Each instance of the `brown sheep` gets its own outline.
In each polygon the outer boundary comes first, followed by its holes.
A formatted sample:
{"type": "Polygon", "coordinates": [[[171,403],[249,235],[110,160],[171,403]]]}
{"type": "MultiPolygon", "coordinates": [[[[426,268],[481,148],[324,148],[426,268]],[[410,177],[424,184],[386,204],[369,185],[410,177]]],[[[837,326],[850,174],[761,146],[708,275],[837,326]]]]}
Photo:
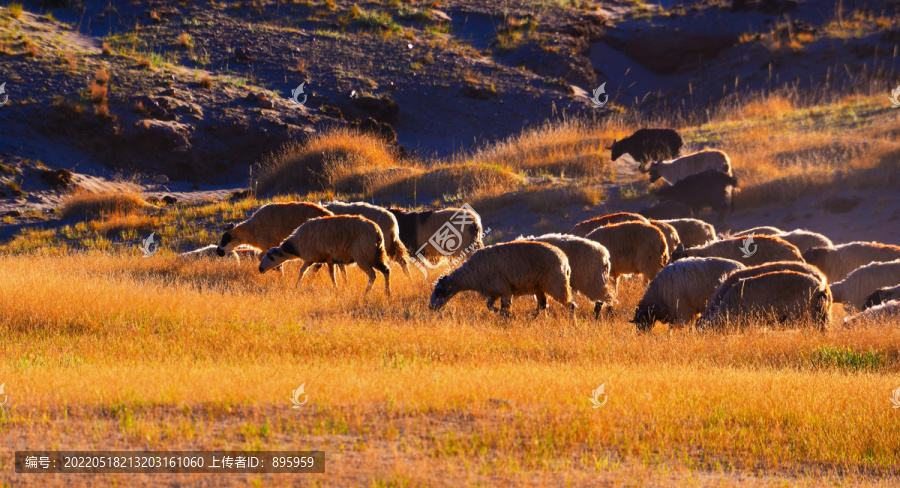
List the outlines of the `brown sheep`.
{"type": "Polygon", "coordinates": [[[524,238],[526,240],[543,242],[554,246],[563,251],[569,261],[571,272],[570,282],[572,290],[580,293],[595,303],[594,312],[596,318],[599,314],[604,303],[611,303],[615,298],[615,292],[611,289],[609,281],[610,263],[609,253],[605,247],[593,241],[575,236],[560,234],[546,234],[541,236],[524,238]]]}
{"type": "Polygon", "coordinates": [[[374,222],[379,226],[385,241],[385,249],[390,259],[399,264],[404,273],[409,277],[409,260],[406,248],[401,241],[399,235],[399,227],[396,219],[391,212],[383,208],[363,202],[346,203],[334,201],[324,206],[335,215],[357,215],[362,216],[374,222]]]}
{"type": "Polygon", "coordinates": [[[385,279],[385,293],[390,296],[390,270],[384,245],[384,240],[379,227],[372,221],[360,216],[348,215],[313,218],[297,228],[295,232],[278,246],[270,248],[260,263],[259,271],[263,273],[289,260],[300,259],[304,261],[298,279],[298,285],[311,265],[318,263],[323,263],[328,265],[333,285],[337,286],[334,274],[334,265],[355,263],[370,278],[365,293],[369,292],[376,277],[374,270],[381,272],[385,279]]]}
{"type": "Polygon", "coordinates": [[[661,231],[650,224],[639,222],[626,222],[599,228],[590,233],[586,238],[601,244],[609,251],[611,267],[610,276],[614,289],[618,291],[618,278],[623,275],[630,274],[641,274],[648,280],[652,280],[660,270],[664,268],[668,259],[668,252],[665,238],[661,231]]]}
{"type": "Polygon", "coordinates": [[[660,230],[663,234],[666,240],[667,245],[667,249],[670,255],[674,252],[675,248],[680,244],[680,237],[676,229],[671,225],[665,222],[651,219],[650,224],[660,230]]]}
{"type": "MultiPolygon", "coordinates": [[[[830,320],[832,297],[828,286],[809,274],[787,271],[776,271],[737,281],[722,297],[721,303],[712,315],[708,317],[708,324],[714,327],[721,327],[733,320],[743,317],[779,322],[810,321],[818,325],[821,331],[830,320]]],[[[707,322],[698,322],[697,327],[704,327],[707,322]]]]}
{"type": "Polygon", "coordinates": [[[675,228],[678,234],[680,242],[687,248],[694,247],[703,246],[716,241],[717,239],[714,226],[701,220],[690,218],[682,218],[683,219],[660,220],[675,228]]]}
{"type": "Polygon", "coordinates": [[[807,274],[818,280],[823,284],[827,284],[826,277],[815,267],[806,263],[793,261],[778,261],[750,267],[732,272],[721,284],[709,300],[705,310],[700,318],[700,322],[708,321],[720,304],[725,293],[736,283],[741,280],[772,272],[781,271],[789,271],[807,274]]]}
{"type": "Polygon", "coordinates": [[[452,256],[460,256],[467,249],[475,250],[485,247],[482,240],[483,230],[480,216],[469,207],[413,212],[397,209],[389,210],[397,219],[400,239],[411,254],[415,256],[419,255],[433,262],[452,256]]]}
{"type": "Polygon", "coordinates": [[[229,224],[225,229],[217,249],[218,256],[223,256],[231,252],[237,247],[243,245],[264,253],[271,248],[277,246],[301,225],[310,219],[320,217],[333,215],[329,211],[316,204],[299,202],[273,203],[265,205],[256,210],[249,218],[237,224],[229,224]]]}
{"type": "Polygon", "coordinates": [[[672,257],[672,261],[687,257],[717,257],[735,260],[749,267],[776,261],[792,261],[803,262],[801,255],[795,246],[779,238],[768,236],[754,236],[751,242],[750,237],[744,238],[738,237],[721,240],[704,246],[685,249],[681,246],[675,252],[672,257]]]}
{"type": "Polygon", "coordinates": [[[817,267],[828,277],[829,283],[833,283],[845,279],[853,270],[872,262],[884,262],[900,259],[900,247],[872,242],[853,242],[835,246],[831,248],[815,247],[808,249],[803,255],[805,261],[817,267]]]}
{"type": "Polygon", "coordinates": [[[649,219],[637,214],[626,212],[620,212],[618,213],[610,214],[580,222],[573,227],[569,234],[581,237],[585,237],[598,228],[609,225],[627,222],[641,222],[649,224],[649,219]]]}
{"type": "Polygon", "coordinates": [[[535,315],[547,307],[547,295],[568,308],[573,322],[575,306],[571,296],[570,280],[571,270],[565,254],[559,248],[540,242],[516,241],[486,247],[477,251],[459,267],[448,275],[443,276],[437,281],[430,299],[430,309],[439,310],[455,295],[463,291],[476,291],[486,298],[488,309],[498,312],[507,317],[512,296],[536,295],[538,303],[535,315]],[[499,310],[494,306],[499,297],[502,306],[499,310]]]}
{"type": "Polygon", "coordinates": [[[687,258],[667,266],[654,277],[638,304],[634,317],[631,322],[636,324],[638,330],[645,331],[652,329],[655,320],[680,326],[685,322],[692,320],[705,309],[707,303],[721,282],[733,271],[745,269],[741,263],[727,259],[715,258],[687,258]]]}
{"type": "Polygon", "coordinates": [[[834,301],[844,304],[846,308],[852,308],[858,310],[864,309],[867,298],[878,289],[887,286],[893,286],[900,282],[900,260],[886,262],[872,262],[855,270],[842,280],[831,285],[834,301]]]}

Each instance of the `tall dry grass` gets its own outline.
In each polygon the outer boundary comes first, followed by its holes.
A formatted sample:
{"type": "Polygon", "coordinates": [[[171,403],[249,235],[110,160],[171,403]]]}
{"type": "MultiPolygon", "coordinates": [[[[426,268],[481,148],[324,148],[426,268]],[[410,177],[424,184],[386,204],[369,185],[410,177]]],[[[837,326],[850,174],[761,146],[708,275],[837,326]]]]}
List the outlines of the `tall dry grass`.
{"type": "Polygon", "coordinates": [[[98,192],[81,189],[75,191],[64,198],[60,206],[60,211],[63,218],[84,217],[97,217],[112,213],[127,214],[150,206],[143,200],[136,186],[125,186],[116,190],[102,191],[98,192]]]}

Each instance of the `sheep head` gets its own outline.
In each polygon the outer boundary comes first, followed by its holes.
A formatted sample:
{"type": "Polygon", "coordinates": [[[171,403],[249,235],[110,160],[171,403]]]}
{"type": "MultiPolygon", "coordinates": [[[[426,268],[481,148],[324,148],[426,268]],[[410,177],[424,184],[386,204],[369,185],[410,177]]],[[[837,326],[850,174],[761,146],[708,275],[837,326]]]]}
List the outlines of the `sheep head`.
{"type": "Polygon", "coordinates": [[[661,305],[650,303],[640,303],[636,309],[634,317],[630,322],[637,326],[638,331],[647,332],[651,330],[656,321],[667,323],[672,321],[667,311],[661,305]]]}
{"type": "Polygon", "coordinates": [[[442,276],[437,282],[430,298],[430,310],[440,310],[453,296],[459,292],[453,285],[449,276],[442,276]]]}
{"type": "Polygon", "coordinates": [[[264,273],[274,268],[291,259],[296,259],[296,257],[287,253],[279,247],[275,247],[268,250],[266,254],[260,262],[259,269],[260,273],[264,273]]]}
{"type": "Polygon", "coordinates": [[[237,231],[236,233],[235,225],[232,223],[224,227],[224,232],[218,246],[217,245],[216,254],[221,257],[222,257],[234,250],[234,248],[238,245],[235,240],[237,231]]]}
{"type": "Polygon", "coordinates": [[[661,178],[661,174],[660,174],[659,170],[662,164],[662,161],[658,161],[650,164],[644,172],[649,175],[649,181],[652,183],[656,181],[661,178]]]}
{"type": "Polygon", "coordinates": [[[611,150],[611,160],[614,161],[621,157],[624,153],[623,149],[619,146],[619,141],[614,139],[613,143],[605,149],[611,150]]]}

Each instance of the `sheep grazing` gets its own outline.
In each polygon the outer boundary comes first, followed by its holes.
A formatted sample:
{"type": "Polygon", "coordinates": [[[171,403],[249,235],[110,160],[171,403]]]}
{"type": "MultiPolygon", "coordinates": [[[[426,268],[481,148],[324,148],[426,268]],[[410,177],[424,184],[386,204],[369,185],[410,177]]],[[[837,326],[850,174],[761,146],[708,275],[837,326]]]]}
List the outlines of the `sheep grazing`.
{"type": "Polygon", "coordinates": [[[299,259],[304,261],[298,277],[298,285],[310,266],[320,263],[327,264],[333,285],[337,286],[334,273],[334,265],[355,263],[369,278],[365,293],[371,289],[376,276],[374,270],[381,272],[385,279],[385,293],[390,296],[390,270],[384,245],[384,240],[379,227],[369,219],[354,215],[342,215],[311,219],[299,227],[278,246],[269,249],[258,266],[261,274],[290,260],[299,259]]]}
{"type": "Polygon", "coordinates": [[[891,301],[900,300],[900,285],[880,288],[866,298],[864,305],[865,310],[866,309],[891,301]]]}
{"type": "Polygon", "coordinates": [[[523,240],[543,242],[554,246],[563,251],[569,261],[571,272],[570,282],[572,291],[580,293],[595,303],[594,312],[596,318],[599,314],[604,303],[609,303],[615,300],[615,293],[609,285],[610,259],[609,253],[605,247],[593,241],[575,236],[560,234],[546,234],[541,236],[524,238],[523,240]]]}
{"type": "Polygon", "coordinates": [[[892,300],[844,318],[844,326],[849,327],[860,325],[865,322],[873,322],[885,319],[890,319],[895,322],[900,318],[900,300],[892,300]]]}
{"type": "Polygon", "coordinates": [[[815,267],[806,263],[793,261],[778,261],[750,267],[732,272],[721,284],[709,300],[705,310],[701,316],[698,323],[708,322],[719,306],[725,293],[735,284],[741,280],[759,276],[770,272],[789,271],[801,273],[809,275],[824,284],[827,284],[825,276],[815,267]]]}
{"type": "Polygon", "coordinates": [[[798,249],[792,244],[777,237],[765,236],[744,237],[738,237],[721,240],[706,245],[685,249],[680,244],[671,257],[672,261],[688,257],[717,257],[734,260],[740,262],[746,266],[755,266],[774,261],[791,261],[802,262],[803,259],[798,249]]]}
{"type": "Polygon", "coordinates": [[[610,274],[614,289],[618,291],[618,278],[623,275],[630,274],[641,274],[649,280],[653,279],[660,270],[664,268],[668,259],[668,254],[666,240],[662,232],[651,224],[639,222],[626,222],[599,228],[590,233],[586,238],[596,242],[605,247],[610,254],[611,269],[610,274]]]}
{"type": "Polygon", "coordinates": [[[738,185],[737,179],[730,175],[714,170],[707,170],[687,177],[668,187],[661,188],[656,192],[660,201],[673,200],[689,206],[697,215],[705,207],[710,207],[714,212],[718,212],[720,220],[724,219],[728,211],[734,209],[734,197],[735,189],[738,185]]]}
{"type": "Polygon", "coordinates": [[[828,286],[809,274],[787,271],[776,271],[740,280],[729,288],[723,295],[719,306],[703,321],[698,321],[697,327],[702,328],[708,325],[714,328],[722,327],[733,320],[743,317],[779,322],[809,321],[815,323],[822,331],[829,321],[832,302],[832,296],[828,286]]]}
{"type": "Polygon", "coordinates": [[[483,230],[480,216],[471,209],[465,207],[412,212],[399,209],[390,209],[398,224],[400,240],[412,255],[420,255],[432,261],[440,260],[444,258],[461,255],[467,250],[475,250],[485,247],[482,240],[483,230]]]}
{"type": "Polygon", "coordinates": [[[631,322],[636,324],[638,330],[644,331],[651,330],[655,321],[679,325],[692,320],[706,309],[707,303],[720,284],[732,271],[744,269],[744,265],[736,261],[718,258],[688,258],[667,266],[653,278],[638,304],[634,317],[631,322]]]}
{"type": "Polygon", "coordinates": [[[688,218],[682,219],[674,219],[661,221],[674,227],[678,234],[680,242],[686,247],[691,247],[704,246],[717,240],[714,226],[701,220],[688,218]]]}
{"type": "Polygon", "coordinates": [[[609,225],[627,222],[641,222],[649,224],[650,220],[638,214],[626,212],[619,212],[583,221],[575,225],[569,233],[579,237],[585,237],[598,228],[609,225]]]}
{"type": "Polygon", "coordinates": [[[673,219],[690,218],[694,217],[694,212],[690,207],[679,202],[671,200],[667,200],[645,208],[638,211],[638,214],[650,219],[673,219]]]}
{"type": "Polygon", "coordinates": [[[324,206],[335,215],[356,215],[364,217],[374,222],[379,226],[385,241],[384,246],[389,258],[399,264],[404,273],[409,277],[409,261],[406,248],[401,241],[399,235],[399,227],[396,219],[392,213],[383,208],[363,202],[346,203],[334,201],[324,206]]]}
{"type": "Polygon", "coordinates": [[[805,261],[817,267],[828,277],[829,283],[833,283],[845,279],[853,270],[872,262],[885,262],[900,259],[900,247],[872,242],[854,242],[838,245],[831,248],[815,247],[809,249],[802,255],[805,261]]]}
{"type": "MultiPolygon", "coordinates": [[[[218,257],[218,252],[217,254],[218,245],[212,244],[207,246],[180,254],[179,257],[183,259],[190,259],[211,258],[218,257]]],[[[236,251],[232,251],[226,254],[228,258],[233,259],[240,265],[240,257],[236,251]]]]}
{"type": "Polygon", "coordinates": [[[787,232],[776,227],[768,226],[761,226],[748,229],[738,232],[729,234],[733,237],[743,237],[751,235],[775,235],[784,234],[787,232]]]}
{"type": "Polygon", "coordinates": [[[774,235],[795,245],[802,254],[812,247],[824,247],[828,248],[833,247],[832,241],[824,235],[806,230],[797,229],[790,232],[783,233],[774,235]]]}
{"type": "Polygon", "coordinates": [[[264,253],[271,248],[277,246],[301,225],[310,219],[320,217],[333,215],[329,211],[316,204],[299,202],[290,203],[274,203],[265,205],[256,210],[248,219],[237,224],[229,224],[225,229],[216,251],[219,256],[224,256],[239,246],[245,246],[264,253]]]}
{"type": "Polygon", "coordinates": [[[875,291],[883,287],[894,286],[900,282],[900,259],[888,262],[873,262],[856,269],[841,281],[831,284],[831,288],[835,302],[839,302],[858,310],[863,310],[867,300],[875,291]]]}
{"type": "Polygon", "coordinates": [[[681,241],[677,231],[671,224],[656,220],[650,220],[650,224],[652,225],[662,232],[666,240],[667,246],[667,250],[671,256],[672,253],[681,241]]]}
{"type": "Polygon", "coordinates": [[[689,176],[708,170],[717,171],[732,176],[731,163],[727,154],[721,151],[707,149],[667,161],[658,161],[651,164],[646,171],[649,175],[649,179],[651,183],[661,179],[673,184],[689,176]]]}
{"type": "Polygon", "coordinates": [[[682,138],[674,129],[656,128],[644,128],[636,131],[631,135],[621,140],[614,140],[611,146],[607,147],[611,152],[611,160],[615,161],[625,154],[629,154],[638,163],[641,170],[651,161],[677,158],[684,143],[682,138]]]}
{"type": "Polygon", "coordinates": [[[485,247],[475,252],[459,267],[448,275],[443,276],[437,281],[430,299],[430,309],[439,310],[455,295],[463,291],[476,291],[486,298],[488,309],[498,312],[507,317],[512,296],[536,295],[538,303],[535,315],[547,307],[547,296],[566,306],[573,321],[575,306],[571,296],[570,280],[571,272],[568,260],[562,250],[551,245],[540,242],[516,241],[485,247]],[[502,307],[498,310],[494,305],[499,297],[502,307]]]}

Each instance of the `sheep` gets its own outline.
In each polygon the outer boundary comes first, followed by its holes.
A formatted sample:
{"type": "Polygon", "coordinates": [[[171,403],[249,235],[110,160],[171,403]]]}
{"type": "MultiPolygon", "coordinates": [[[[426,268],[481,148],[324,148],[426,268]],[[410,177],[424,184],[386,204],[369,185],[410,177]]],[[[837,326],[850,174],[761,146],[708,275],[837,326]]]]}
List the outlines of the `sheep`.
{"type": "Polygon", "coordinates": [[[768,236],[745,237],[738,237],[721,240],[702,246],[686,249],[680,244],[671,257],[672,261],[687,257],[718,257],[735,260],[742,263],[746,266],[754,266],[775,261],[790,261],[803,262],[802,257],[798,249],[792,244],[779,238],[768,236]]]}
{"type": "Polygon", "coordinates": [[[832,296],[828,286],[809,274],[790,271],[774,271],[738,281],[725,292],[719,305],[705,321],[698,321],[697,327],[702,329],[708,325],[714,327],[721,327],[733,319],[744,316],[780,322],[809,320],[818,325],[820,330],[824,330],[825,326],[829,321],[832,302],[832,296]]]}
{"type": "Polygon", "coordinates": [[[881,262],[892,261],[900,258],[900,247],[872,242],[852,242],[845,244],[837,245],[831,248],[815,247],[809,249],[802,255],[805,261],[817,267],[828,277],[829,283],[833,283],[845,279],[853,270],[872,262],[881,262]]]}
{"type": "Polygon", "coordinates": [[[719,150],[708,149],[666,161],[658,161],[651,164],[646,171],[649,175],[649,182],[654,182],[661,178],[668,182],[673,184],[689,176],[708,170],[718,171],[733,177],[731,169],[731,163],[727,154],[719,150]]]}
{"type": "Polygon", "coordinates": [[[546,234],[541,236],[524,238],[519,240],[543,242],[554,246],[563,251],[569,261],[571,271],[570,284],[573,292],[579,292],[595,303],[594,316],[598,317],[604,303],[609,303],[615,300],[615,294],[609,285],[610,259],[608,249],[593,241],[575,236],[560,234],[546,234]]]}
{"type": "Polygon", "coordinates": [[[736,177],[714,170],[709,170],[691,175],[668,187],[661,188],[655,192],[660,201],[673,200],[689,206],[697,215],[704,207],[709,206],[714,212],[718,212],[720,221],[724,219],[728,211],[734,209],[734,197],[735,189],[739,186],[736,177]]]}
{"type": "Polygon", "coordinates": [[[888,286],[893,286],[900,282],[900,259],[888,262],[873,262],[856,269],[841,281],[831,284],[831,288],[835,302],[839,302],[854,309],[863,310],[867,299],[870,295],[880,288],[888,286]]]}
{"type": "Polygon", "coordinates": [[[237,224],[232,223],[226,226],[216,251],[219,256],[224,256],[239,246],[246,246],[262,253],[273,247],[277,246],[301,225],[310,219],[320,217],[333,215],[331,211],[327,210],[316,204],[301,202],[273,203],[265,205],[256,210],[249,218],[237,224]]]}
{"type": "Polygon", "coordinates": [[[430,297],[430,309],[439,310],[455,295],[463,291],[475,291],[485,297],[488,309],[507,317],[512,296],[535,295],[538,303],[535,316],[547,307],[547,295],[567,307],[573,322],[576,305],[572,300],[570,284],[571,271],[568,260],[562,250],[542,242],[514,241],[489,246],[476,251],[460,266],[452,272],[439,278],[430,297]],[[499,297],[502,307],[498,310],[494,305],[499,297]]]}
{"type": "Polygon", "coordinates": [[[390,259],[399,264],[405,275],[409,278],[409,260],[406,248],[401,241],[399,235],[399,227],[396,219],[392,213],[383,208],[363,202],[347,203],[334,201],[323,206],[335,215],[357,215],[365,217],[374,222],[379,226],[385,241],[385,249],[390,259]]]}
{"type": "Polygon", "coordinates": [[[732,237],[743,237],[751,235],[775,235],[788,233],[781,229],[771,226],[761,226],[748,229],[738,232],[729,234],[732,237]]]}
{"type": "Polygon", "coordinates": [[[583,221],[575,225],[569,233],[578,237],[585,237],[593,231],[604,226],[626,222],[641,222],[649,224],[649,219],[637,214],[626,212],[619,212],[583,221]]]}
{"type": "MultiPolygon", "coordinates": [[[[184,259],[196,259],[218,257],[217,249],[218,245],[212,244],[207,246],[179,254],[179,258],[184,259]]],[[[227,257],[234,260],[239,265],[241,261],[236,251],[232,251],[227,254],[227,257]]]]}
{"type": "Polygon", "coordinates": [[[424,257],[432,261],[440,260],[445,257],[461,255],[466,249],[475,250],[483,247],[483,229],[480,216],[467,205],[462,208],[453,208],[413,212],[393,208],[388,210],[395,216],[398,226],[400,240],[412,255],[424,257]]]}
{"type": "Polygon", "coordinates": [[[694,217],[694,212],[689,206],[672,200],[667,200],[656,204],[650,207],[643,208],[637,213],[649,219],[671,219],[690,218],[694,217]]]}
{"type": "Polygon", "coordinates": [[[670,255],[681,241],[677,230],[670,224],[657,220],[650,219],[650,224],[660,230],[663,234],[666,240],[667,246],[667,250],[670,255]]]}
{"type": "Polygon", "coordinates": [[[745,268],[743,264],[733,260],[717,258],[687,258],[665,267],[651,281],[636,309],[632,321],[640,331],[650,330],[656,320],[677,325],[692,320],[706,309],[707,303],[719,285],[731,273],[745,268]]]}
{"type": "Polygon", "coordinates": [[[682,138],[674,129],[656,128],[644,128],[636,131],[631,135],[621,140],[615,140],[607,149],[611,150],[611,160],[615,161],[625,154],[629,154],[639,165],[639,169],[643,171],[646,164],[655,160],[677,158],[684,143],[682,138]]]}
{"type": "Polygon", "coordinates": [[[732,272],[720,285],[710,299],[704,312],[702,313],[698,323],[707,322],[719,306],[725,293],[736,283],[741,280],[772,272],[781,271],[789,271],[807,274],[824,284],[828,284],[825,276],[815,267],[806,263],[793,261],[776,261],[746,268],[732,272]]]}
{"type": "Polygon", "coordinates": [[[621,275],[630,274],[641,274],[648,280],[652,280],[660,270],[664,268],[668,259],[668,253],[666,240],[662,232],[651,224],[639,222],[626,222],[598,228],[585,237],[602,245],[609,251],[611,264],[610,275],[614,290],[618,290],[618,280],[621,275]]]}
{"type": "Polygon", "coordinates": [[[678,234],[680,242],[686,247],[692,247],[703,246],[716,241],[717,239],[714,226],[701,220],[689,218],[682,219],[660,220],[674,227],[678,234]]]}
{"type": "Polygon", "coordinates": [[[774,235],[795,245],[802,254],[811,247],[833,247],[832,240],[821,234],[801,229],[797,229],[790,232],[774,235]]]}
{"type": "Polygon", "coordinates": [[[381,230],[375,223],[365,217],[353,215],[340,215],[311,219],[299,227],[278,246],[270,249],[260,262],[259,271],[263,273],[289,260],[298,259],[304,260],[297,282],[299,285],[309,267],[317,263],[328,263],[332,284],[336,287],[334,272],[334,265],[355,263],[370,278],[364,294],[369,292],[376,277],[373,268],[383,274],[385,279],[385,293],[390,296],[390,270],[381,230]]]}
{"type": "Polygon", "coordinates": [[[892,300],[844,318],[844,323],[845,327],[850,327],[858,325],[862,322],[871,322],[888,318],[895,322],[900,318],[900,300],[892,300]]]}
{"type": "Polygon", "coordinates": [[[880,288],[866,298],[864,308],[866,309],[891,301],[900,300],[900,285],[880,288]]]}

